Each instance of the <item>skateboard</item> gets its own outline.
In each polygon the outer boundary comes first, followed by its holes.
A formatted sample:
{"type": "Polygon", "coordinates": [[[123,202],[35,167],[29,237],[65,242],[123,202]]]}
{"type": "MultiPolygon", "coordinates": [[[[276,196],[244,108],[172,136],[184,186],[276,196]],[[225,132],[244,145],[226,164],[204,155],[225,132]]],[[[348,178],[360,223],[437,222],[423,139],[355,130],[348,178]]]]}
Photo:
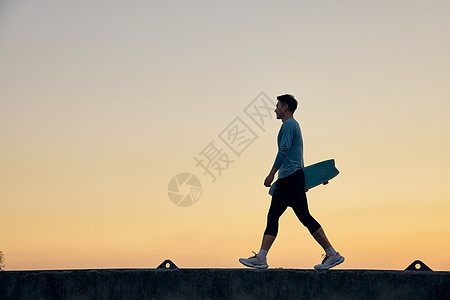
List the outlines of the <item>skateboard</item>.
{"type": "MultiPolygon", "coordinates": [[[[335,166],[335,162],[333,158],[329,160],[324,161],[305,167],[303,170],[305,177],[305,186],[308,190],[312,188],[321,184],[325,185],[333,178],[339,174],[339,172],[335,166]]],[[[269,194],[272,195],[276,187],[276,180],[271,186],[269,190],[269,194]]]]}

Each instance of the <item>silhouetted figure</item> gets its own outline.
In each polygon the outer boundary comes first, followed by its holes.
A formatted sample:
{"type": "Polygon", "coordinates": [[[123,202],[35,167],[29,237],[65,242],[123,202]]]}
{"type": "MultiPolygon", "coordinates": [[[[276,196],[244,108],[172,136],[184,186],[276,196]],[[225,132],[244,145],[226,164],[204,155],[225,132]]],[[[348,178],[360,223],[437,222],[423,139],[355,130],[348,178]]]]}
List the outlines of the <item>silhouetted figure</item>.
{"type": "Polygon", "coordinates": [[[303,171],[304,166],[303,155],[303,143],[301,130],[297,121],[292,117],[297,107],[297,100],[291,95],[286,94],[277,97],[277,102],[275,111],[277,118],[282,120],[282,125],[279,131],[277,140],[278,144],[278,152],[273,166],[269,174],[264,181],[264,186],[270,187],[278,170],[278,179],[276,182],[276,188],[273,194],[267,218],[267,225],[264,233],[260,250],[260,252],[249,258],[240,258],[239,261],[246,266],[263,269],[268,268],[267,260],[266,256],[277,235],[279,219],[289,205],[292,208],[300,221],[309,231],[314,238],[321,246],[325,251],[325,256],[321,264],[314,266],[315,269],[329,269],[343,262],[344,258],[332,247],[321,226],[309,213],[306,195],[305,178],[303,171]]]}

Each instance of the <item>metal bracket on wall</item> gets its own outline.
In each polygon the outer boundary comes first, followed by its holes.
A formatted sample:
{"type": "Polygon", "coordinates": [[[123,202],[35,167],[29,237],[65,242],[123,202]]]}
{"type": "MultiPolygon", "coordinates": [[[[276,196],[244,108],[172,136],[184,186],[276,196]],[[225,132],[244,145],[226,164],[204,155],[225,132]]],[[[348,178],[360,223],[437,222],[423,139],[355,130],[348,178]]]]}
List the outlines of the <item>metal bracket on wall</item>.
{"type": "Polygon", "coordinates": [[[408,266],[405,270],[412,271],[432,271],[432,269],[430,268],[421,261],[419,260],[415,260],[412,264],[408,266]]]}
{"type": "Polygon", "coordinates": [[[166,260],[157,267],[157,269],[178,269],[178,267],[170,260],[168,259],[166,260]]]}

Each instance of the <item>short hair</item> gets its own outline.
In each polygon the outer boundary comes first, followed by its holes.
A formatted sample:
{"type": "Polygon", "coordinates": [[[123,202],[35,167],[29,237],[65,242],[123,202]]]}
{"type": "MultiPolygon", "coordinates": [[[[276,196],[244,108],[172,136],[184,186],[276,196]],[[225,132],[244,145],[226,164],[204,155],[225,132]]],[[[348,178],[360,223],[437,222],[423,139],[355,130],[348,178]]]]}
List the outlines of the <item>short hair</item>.
{"type": "Polygon", "coordinates": [[[277,96],[277,100],[283,105],[287,104],[288,106],[289,111],[292,113],[294,113],[297,107],[298,103],[294,96],[289,94],[285,94],[283,95],[277,96]]]}

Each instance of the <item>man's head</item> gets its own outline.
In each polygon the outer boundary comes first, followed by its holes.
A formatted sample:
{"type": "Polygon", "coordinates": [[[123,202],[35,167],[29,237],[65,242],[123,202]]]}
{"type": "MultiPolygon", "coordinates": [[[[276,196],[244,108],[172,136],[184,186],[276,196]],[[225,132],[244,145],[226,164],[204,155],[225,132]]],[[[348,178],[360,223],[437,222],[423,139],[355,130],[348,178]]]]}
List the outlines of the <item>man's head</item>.
{"type": "Polygon", "coordinates": [[[296,99],[292,95],[288,94],[284,94],[277,97],[278,102],[277,103],[275,111],[276,114],[278,119],[285,119],[286,114],[287,115],[292,115],[295,111],[297,107],[298,103],[296,99]]]}

